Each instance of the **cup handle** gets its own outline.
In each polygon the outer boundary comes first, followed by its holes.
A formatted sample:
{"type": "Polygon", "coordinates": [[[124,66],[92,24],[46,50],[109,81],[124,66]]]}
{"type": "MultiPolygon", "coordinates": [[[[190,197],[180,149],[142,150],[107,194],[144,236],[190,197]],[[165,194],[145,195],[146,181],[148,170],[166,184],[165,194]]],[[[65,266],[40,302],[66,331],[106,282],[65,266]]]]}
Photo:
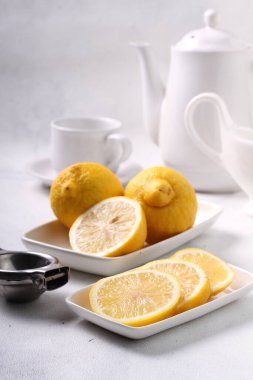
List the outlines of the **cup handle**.
{"type": "Polygon", "coordinates": [[[225,127],[229,127],[234,125],[233,121],[222,98],[217,95],[213,93],[203,93],[193,98],[188,104],[186,108],[184,117],[186,130],[189,134],[191,138],[201,151],[207,156],[218,164],[224,167],[223,154],[222,150],[219,152],[213,148],[203,140],[197,131],[194,124],[193,117],[196,110],[199,105],[204,102],[208,102],[213,104],[216,108],[218,112],[220,119],[220,123],[224,124],[225,127]]]}
{"type": "Polygon", "coordinates": [[[121,148],[119,153],[114,157],[112,161],[108,163],[108,167],[113,171],[116,171],[120,163],[124,162],[128,159],[132,152],[132,146],[131,142],[128,138],[121,134],[111,134],[106,137],[106,143],[113,142],[120,145],[121,148]]]}

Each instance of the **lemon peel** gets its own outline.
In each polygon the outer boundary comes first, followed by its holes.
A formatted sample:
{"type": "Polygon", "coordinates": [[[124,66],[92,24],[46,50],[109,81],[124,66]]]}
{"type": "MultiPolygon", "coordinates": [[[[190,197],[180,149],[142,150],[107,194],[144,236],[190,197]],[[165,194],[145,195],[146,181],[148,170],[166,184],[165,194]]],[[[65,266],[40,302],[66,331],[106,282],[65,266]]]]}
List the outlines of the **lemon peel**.
{"type": "Polygon", "coordinates": [[[172,199],[174,198],[175,194],[172,187],[169,183],[169,182],[163,179],[153,179],[145,185],[145,191],[143,196],[144,202],[148,205],[152,207],[163,207],[169,204],[172,199]]]}
{"type": "Polygon", "coordinates": [[[70,166],[61,171],[51,186],[50,195],[51,208],[56,216],[63,224],[69,228],[78,217],[89,208],[100,201],[110,197],[123,195],[123,187],[116,175],[107,168],[100,164],[96,163],[79,163],[70,166]]]}
{"type": "Polygon", "coordinates": [[[148,232],[147,237],[147,241],[150,245],[180,233],[192,227],[194,223],[197,211],[197,199],[193,188],[183,175],[173,169],[164,167],[154,167],[146,169],[137,174],[134,178],[130,180],[126,187],[125,192],[126,196],[139,202],[142,206],[146,215],[148,232]]]}

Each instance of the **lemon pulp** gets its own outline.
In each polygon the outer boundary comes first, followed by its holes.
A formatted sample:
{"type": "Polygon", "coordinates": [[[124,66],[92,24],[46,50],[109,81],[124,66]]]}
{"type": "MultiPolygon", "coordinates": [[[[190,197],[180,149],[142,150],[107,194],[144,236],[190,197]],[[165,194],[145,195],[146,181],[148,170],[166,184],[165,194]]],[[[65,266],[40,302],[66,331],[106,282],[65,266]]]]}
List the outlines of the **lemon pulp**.
{"type": "Polygon", "coordinates": [[[91,306],[94,312],[102,316],[110,318],[118,322],[133,326],[142,326],[159,321],[172,315],[177,304],[180,298],[180,287],[178,282],[175,277],[168,274],[152,270],[136,270],[132,272],[126,272],[122,274],[106,278],[99,281],[92,286],[89,297],[91,306]]]}
{"type": "Polygon", "coordinates": [[[189,262],[181,260],[163,259],[165,260],[158,260],[147,264],[143,266],[143,269],[152,269],[160,271],[174,275],[178,280],[180,284],[181,292],[181,297],[180,301],[177,306],[177,312],[179,313],[200,305],[205,303],[208,299],[210,295],[210,285],[206,275],[204,271],[198,266],[189,262]]]}
{"type": "Polygon", "coordinates": [[[140,205],[136,201],[123,197],[112,197],[98,203],[84,213],[75,221],[70,230],[70,243],[73,249],[79,252],[101,256],[117,256],[132,252],[143,247],[146,237],[147,231],[145,215],[140,205]]]}

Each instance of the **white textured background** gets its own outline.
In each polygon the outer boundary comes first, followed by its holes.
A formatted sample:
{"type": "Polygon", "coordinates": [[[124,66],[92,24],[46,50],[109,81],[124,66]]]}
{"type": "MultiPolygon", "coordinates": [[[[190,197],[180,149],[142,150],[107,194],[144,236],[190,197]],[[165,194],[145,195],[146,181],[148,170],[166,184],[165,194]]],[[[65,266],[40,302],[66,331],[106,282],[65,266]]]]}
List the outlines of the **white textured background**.
{"type": "Polygon", "coordinates": [[[48,155],[49,123],[51,119],[61,116],[90,114],[111,116],[122,120],[124,130],[134,141],[134,151],[136,155],[141,135],[150,149],[149,154],[156,149],[145,135],[142,123],[140,78],[136,52],[127,45],[130,40],[149,40],[152,44],[152,49],[163,77],[166,78],[169,63],[170,45],[176,42],[187,32],[203,26],[202,17],[205,8],[214,7],[220,11],[220,24],[240,37],[253,43],[253,1],[247,0],[131,0],[0,0],[0,117],[2,172],[4,163],[9,155],[17,156],[22,160],[22,149],[28,149],[32,158],[42,157],[48,155]],[[23,142],[19,151],[13,152],[5,142],[23,142]]]}

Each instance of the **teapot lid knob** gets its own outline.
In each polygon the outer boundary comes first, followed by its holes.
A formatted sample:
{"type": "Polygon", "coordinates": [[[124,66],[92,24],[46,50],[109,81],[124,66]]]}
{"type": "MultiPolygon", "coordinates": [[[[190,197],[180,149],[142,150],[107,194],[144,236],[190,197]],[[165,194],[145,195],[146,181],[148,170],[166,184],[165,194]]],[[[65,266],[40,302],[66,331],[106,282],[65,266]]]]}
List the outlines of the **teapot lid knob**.
{"type": "Polygon", "coordinates": [[[207,27],[215,28],[218,24],[218,12],[214,9],[209,9],[205,11],[204,16],[204,22],[207,27]]]}
{"type": "Polygon", "coordinates": [[[204,13],[203,17],[204,21],[205,27],[200,29],[194,30],[184,36],[173,48],[178,51],[205,52],[223,52],[232,51],[236,52],[243,51],[249,51],[248,44],[237,38],[227,31],[223,30],[218,27],[219,13],[214,9],[207,9],[204,13]]]}

